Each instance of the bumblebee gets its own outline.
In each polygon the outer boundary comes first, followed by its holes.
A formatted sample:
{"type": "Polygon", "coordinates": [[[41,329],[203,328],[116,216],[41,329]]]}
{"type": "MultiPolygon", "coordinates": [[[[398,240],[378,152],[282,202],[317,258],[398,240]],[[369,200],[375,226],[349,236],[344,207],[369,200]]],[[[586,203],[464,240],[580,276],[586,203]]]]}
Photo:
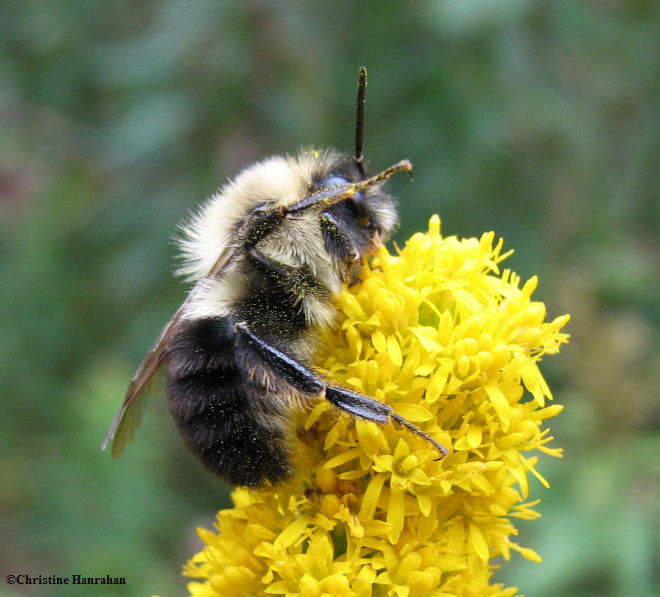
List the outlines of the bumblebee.
{"type": "Polygon", "coordinates": [[[148,381],[161,366],[166,367],[169,407],[185,442],[210,472],[233,485],[257,487],[269,483],[276,485],[294,473],[292,462],[292,412],[318,399],[325,399],[348,414],[380,423],[397,422],[434,445],[443,457],[448,450],[382,402],[325,381],[313,368],[314,351],[320,330],[336,324],[337,315],[333,300],[344,284],[358,280],[362,258],[376,252],[399,222],[394,199],[383,191],[383,184],[392,174],[413,168],[405,159],[373,176],[366,175],[362,153],[363,119],[366,69],[360,68],[354,156],[328,151],[305,150],[295,157],[276,156],[249,166],[216,193],[183,226],[180,244],[183,262],[178,272],[194,284],[186,299],[168,322],[131,381],[122,404],[104,440],[102,450],[112,442],[112,455],[117,458],[132,438],[143,409],[148,381]]]}

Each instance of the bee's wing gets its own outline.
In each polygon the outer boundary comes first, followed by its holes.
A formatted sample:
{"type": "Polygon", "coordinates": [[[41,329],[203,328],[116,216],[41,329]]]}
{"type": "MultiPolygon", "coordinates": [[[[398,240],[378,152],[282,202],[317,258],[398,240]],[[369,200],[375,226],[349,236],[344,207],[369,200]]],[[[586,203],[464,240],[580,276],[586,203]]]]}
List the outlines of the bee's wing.
{"type": "Polygon", "coordinates": [[[117,459],[121,454],[125,446],[132,442],[134,430],[138,427],[149,395],[148,386],[167,355],[167,349],[188,300],[186,299],[162,330],[158,338],[141,363],[130,382],[121,406],[114,418],[108,431],[105,436],[101,449],[105,450],[112,440],[112,456],[117,459]]]}
{"type": "Polygon", "coordinates": [[[139,425],[148,398],[150,382],[168,355],[169,344],[177,329],[178,325],[185,310],[199,285],[206,280],[219,277],[231,262],[236,252],[236,243],[230,243],[226,247],[207,276],[192,289],[185,300],[170,319],[161,332],[156,341],[143,360],[129,384],[124,399],[105,436],[101,447],[104,451],[112,441],[112,455],[116,460],[122,453],[124,448],[132,442],[134,432],[139,425]]]}

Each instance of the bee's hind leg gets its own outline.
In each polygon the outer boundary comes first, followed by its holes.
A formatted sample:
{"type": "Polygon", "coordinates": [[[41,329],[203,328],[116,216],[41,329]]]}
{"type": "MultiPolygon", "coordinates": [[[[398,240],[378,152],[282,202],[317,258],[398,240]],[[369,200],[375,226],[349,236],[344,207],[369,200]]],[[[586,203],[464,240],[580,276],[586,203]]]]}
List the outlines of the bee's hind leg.
{"type": "Polygon", "coordinates": [[[307,367],[285,353],[269,344],[254,334],[244,322],[235,323],[235,330],[250,344],[252,349],[258,354],[265,364],[282,376],[285,380],[302,393],[311,396],[319,396],[324,392],[326,399],[339,408],[355,416],[380,423],[387,423],[391,420],[395,421],[432,444],[444,457],[448,452],[446,448],[392,409],[389,405],[352,391],[323,383],[319,377],[307,367]]]}
{"type": "Polygon", "coordinates": [[[395,412],[389,405],[362,395],[342,388],[331,386],[326,386],[325,397],[334,405],[354,415],[370,420],[383,423],[393,420],[429,442],[440,452],[443,458],[448,454],[448,449],[435,440],[429,435],[395,412]]]}
{"type": "Polygon", "coordinates": [[[265,364],[282,377],[292,386],[302,393],[311,396],[320,395],[326,386],[315,374],[302,364],[282,351],[272,346],[252,332],[245,322],[237,322],[234,327],[235,331],[244,338],[265,364]]]}

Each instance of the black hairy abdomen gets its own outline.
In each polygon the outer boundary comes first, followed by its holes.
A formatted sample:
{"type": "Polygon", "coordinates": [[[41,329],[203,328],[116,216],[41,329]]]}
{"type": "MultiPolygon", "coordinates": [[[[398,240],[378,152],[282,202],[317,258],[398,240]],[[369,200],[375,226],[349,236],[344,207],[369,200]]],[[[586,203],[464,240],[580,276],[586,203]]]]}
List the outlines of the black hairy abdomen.
{"type": "Polygon", "coordinates": [[[254,375],[260,364],[253,354],[243,346],[234,330],[234,322],[229,318],[218,317],[184,321],[171,342],[168,364],[168,393],[170,409],[186,443],[210,472],[234,485],[259,486],[267,481],[278,483],[290,474],[292,469],[286,438],[286,414],[281,401],[268,399],[267,390],[259,384],[254,375]]]}

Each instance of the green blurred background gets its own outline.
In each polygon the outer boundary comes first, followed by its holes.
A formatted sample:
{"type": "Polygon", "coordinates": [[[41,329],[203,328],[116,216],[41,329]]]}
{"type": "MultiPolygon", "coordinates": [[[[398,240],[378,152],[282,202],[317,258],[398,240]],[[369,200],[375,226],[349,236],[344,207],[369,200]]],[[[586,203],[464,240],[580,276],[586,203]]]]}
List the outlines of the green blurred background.
{"type": "Polygon", "coordinates": [[[571,344],[542,365],[564,413],[551,423],[563,460],[543,459],[540,468],[553,485],[548,491],[534,480],[531,498],[542,498],[539,521],[519,523],[521,543],[540,552],[545,562],[536,565],[516,556],[495,577],[529,596],[657,596],[660,546],[659,323],[658,298],[660,9],[654,0],[535,1],[531,0],[470,0],[401,2],[262,2],[53,0],[0,3],[0,214],[2,344],[0,441],[1,595],[183,595],[186,585],[179,568],[197,549],[195,525],[209,526],[217,509],[228,505],[227,488],[208,477],[182,446],[163,401],[151,404],[135,443],[117,463],[98,448],[135,367],[184,294],[184,286],[171,276],[175,250],[169,241],[178,221],[240,168],[259,158],[313,144],[352,150],[357,66],[369,67],[365,151],[375,169],[407,156],[415,165],[414,183],[398,176],[390,186],[401,199],[400,243],[439,212],[445,235],[476,236],[493,229],[515,253],[506,263],[524,277],[541,276],[536,298],[547,302],[549,317],[571,312],[571,344]],[[7,586],[3,575],[23,573],[125,576],[128,586],[120,590],[7,586]]]}

